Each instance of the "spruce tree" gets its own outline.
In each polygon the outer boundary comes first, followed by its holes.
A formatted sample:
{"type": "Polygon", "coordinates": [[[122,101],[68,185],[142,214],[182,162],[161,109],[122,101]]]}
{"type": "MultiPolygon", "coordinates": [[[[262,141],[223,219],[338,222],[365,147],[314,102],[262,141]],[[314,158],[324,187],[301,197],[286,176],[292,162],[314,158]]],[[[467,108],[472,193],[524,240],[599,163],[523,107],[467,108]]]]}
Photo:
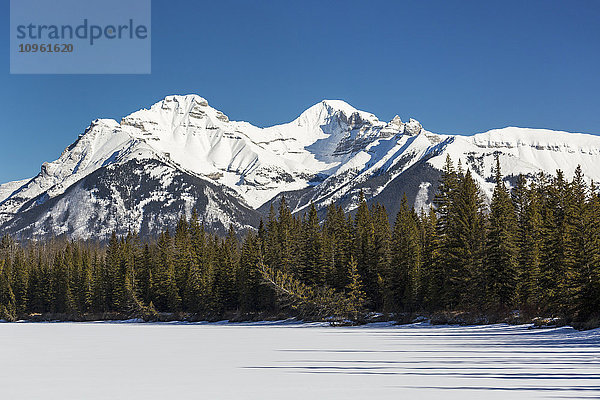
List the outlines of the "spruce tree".
{"type": "Polygon", "coordinates": [[[15,302],[16,302],[14,294],[11,287],[7,269],[5,266],[5,261],[0,259],[0,320],[11,321],[15,321],[17,318],[17,312],[15,302]]]}
{"type": "Polygon", "coordinates": [[[598,250],[596,232],[596,226],[600,220],[595,213],[593,199],[588,193],[589,188],[586,183],[580,165],[575,170],[574,178],[568,186],[565,208],[565,253],[567,301],[565,305],[567,314],[583,321],[590,316],[586,306],[591,287],[590,283],[594,281],[593,267],[598,250]]]}
{"type": "Polygon", "coordinates": [[[542,182],[540,186],[540,193],[542,197],[542,214],[540,272],[540,302],[543,306],[542,311],[554,313],[564,312],[566,308],[567,288],[565,254],[566,256],[565,239],[565,208],[566,186],[563,174],[559,169],[556,177],[549,179],[542,177],[542,182]]]}
{"type": "Polygon", "coordinates": [[[445,306],[451,309],[464,308],[480,308],[483,279],[481,275],[485,240],[485,218],[483,212],[483,202],[479,187],[472,177],[470,170],[468,170],[460,180],[451,200],[448,210],[446,226],[442,231],[444,243],[441,255],[446,269],[445,273],[448,278],[444,292],[445,306]]]}
{"type": "Polygon", "coordinates": [[[354,256],[358,265],[358,270],[362,280],[369,305],[375,309],[379,309],[382,302],[378,272],[376,268],[375,248],[374,244],[375,240],[375,229],[370,211],[367,204],[362,190],[359,195],[359,203],[354,220],[354,256]]]}
{"type": "Polygon", "coordinates": [[[301,239],[302,241],[302,247],[299,278],[305,283],[311,285],[315,284],[320,285],[324,283],[324,264],[325,266],[324,244],[319,224],[319,220],[315,206],[311,203],[308,215],[305,219],[303,223],[301,239]]]}
{"type": "Polygon", "coordinates": [[[391,311],[414,311],[417,307],[416,302],[420,285],[421,271],[421,245],[419,239],[419,233],[415,213],[408,205],[406,194],[401,199],[401,205],[394,224],[392,240],[392,260],[386,281],[387,285],[387,308],[391,311]]]}
{"type": "Polygon", "coordinates": [[[344,290],[349,282],[348,279],[347,267],[352,253],[352,231],[353,227],[351,223],[349,224],[342,208],[333,203],[328,206],[324,225],[325,247],[325,256],[328,267],[329,276],[326,280],[328,285],[338,290],[344,290]]]}
{"type": "Polygon", "coordinates": [[[360,274],[358,272],[358,266],[354,258],[351,255],[348,266],[348,284],[346,287],[346,291],[350,306],[348,311],[350,319],[356,320],[361,311],[363,311],[365,304],[366,295],[364,291],[360,274]]]}
{"type": "Polygon", "coordinates": [[[520,175],[512,192],[513,202],[517,218],[516,240],[518,249],[517,264],[517,274],[516,297],[517,303],[522,310],[535,314],[539,311],[540,301],[540,282],[541,242],[542,216],[540,195],[536,185],[532,183],[529,188],[524,176],[520,175]]]}
{"type": "Polygon", "coordinates": [[[16,252],[12,265],[11,287],[15,298],[15,306],[17,314],[23,315],[26,311],[28,302],[28,290],[29,272],[28,263],[23,248],[19,248],[16,252]]]}
{"type": "Polygon", "coordinates": [[[422,260],[422,276],[423,298],[423,306],[430,311],[436,311],[444,308],[443,298],[444,290],[444,285],[447,279],[445,273],[445,269],[440,256],[440,241],[437,228],[438,224],[435,210],[431,207],[428,213],[422,214],[420,220],[420,229],[422,260]]]}
{"type": "Polygon", "coordinates": [[[371,213],[374,232],[373,237],[373,258],[372,260],[374,273],[377,279],[378,300],[374,304],[377,310],[383,308],[384,300],[385,276],[390,268],[391,258],[391,231],[389,223],[388,215],[383,205],[377,203],[372,209],[371,213]]]}
{"type": "Polygon", "coordinates": [[[516,284],[517,256],[518,251],[516,234],[517,230],[517,222],[512,201],[501,174],[499,158],[496,154],[495,185],[490,206],[489,229],[487,237],[486,258],[484,266],[485,297],[488,308],[504,310],[510,308],[513,304],[516,284]]]}
{"type": "Polygon", "coordinates": [[[181,298],[178,292],[176,281],[172,239],[167,229],[165,232],[161,233],[157,244],[158,250],[157,258],[158,256],[157,270],[154,277],[155,281],[153,288],[153,303],[159,311],[172,312],[179,311],[181,306],[181,298]]]}
{"type": "Polygon", "coordinates": [[[239,303],[242,311],[247,312],[255,312],[259,311],[265,307],[269,301],[264,285],[262,285],[262,275],[259,266],[262,262],[262,257],[260,247],[260,240],[258,236],[250,231],[246,236],[241,250],[240,261],[239,275],[238,279],[240,287],[239,294],[240,298],[239,303]]]}
{"type": "Polygon", "coordinates": [[[174,252],[175,274],[175,278],[179,293],[181,294],[183,310],[188,310],[194,307],[195,299],[188,296],[188,290],[186,290],[194,260],[192,240],[189,226],[187,221],[183,215],[177,223],[174,239],[174,252]]]}
{"type": "Polygon", "coordinates": [[[288,207],[284,196],[282,196],[280,201],[277,225],[277,244],[275,251],[279,251],[276,257],[278,262],[278,266],[281,270],[297,274],[298,272],[293,264],[294,259],[293,238],[293,233],[296,228],[294,225],[294,219],[288,207]]]}

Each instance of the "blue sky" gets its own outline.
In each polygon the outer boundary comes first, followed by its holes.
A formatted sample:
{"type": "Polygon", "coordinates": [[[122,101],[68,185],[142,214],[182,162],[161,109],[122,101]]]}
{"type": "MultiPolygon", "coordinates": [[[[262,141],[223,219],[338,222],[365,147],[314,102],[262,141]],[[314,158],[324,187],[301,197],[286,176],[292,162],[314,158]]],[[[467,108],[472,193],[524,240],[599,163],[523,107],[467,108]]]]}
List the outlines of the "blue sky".
{"type": "Polygon", "coordinates": [[[504,126],[534,127],[600,134],[600,1],[365,1],[267,1],[263,2],[154,0],[152,6],[152,75],[9,75],[9,1],[2,0],[0,8],[5,35],[0,35],[0,53],[5,56],[0,78],[0,182],[29,177],[38,173],[42,162],[54,160],[94,118],[119,118],[171,94],[198,93],[232,119],[246,120],[262,127],[291,120],[309,106],[323,99],[342,99],[387,121],[397,114],[404,120],[416,117],[430,132],[470,134],[504,126]]]}

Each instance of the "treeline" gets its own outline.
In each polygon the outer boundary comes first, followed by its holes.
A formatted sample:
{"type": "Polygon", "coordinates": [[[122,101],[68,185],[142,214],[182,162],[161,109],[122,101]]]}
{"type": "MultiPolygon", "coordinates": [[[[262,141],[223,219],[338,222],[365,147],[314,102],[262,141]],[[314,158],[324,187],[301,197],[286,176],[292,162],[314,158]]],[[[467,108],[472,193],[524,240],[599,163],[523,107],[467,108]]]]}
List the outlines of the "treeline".
{"type": "Polygon", "coordinates": [[[569,182],[559,170],[555,176],[539,175],[529,181],[520,175],[511,191],[506,187],[497,162],[494,193],[488,205],[471,173],[454,166],[448,157],[432,210],[412,210],[404,196],[392,227],[384,206],[368,206],[363,195],[353,217],[332,203],[321,224],[314,205],[302,216],[293,216],[283,198],[277,210],[272,207],[267,220],[240,240],[232,227],[225,238],[205,231],[195,213],[189,221],[182,217],[173,233],[165,230],[155,241],[143,241],[133,233],[119,239],[114,234],[107,245],[55,240],[18,244],[6,236],[0,243],[0,317],[11,321],[37,312],[73,315],[115,313],[153,318],[162,313],[177,313],[202,319],[217,319],[224,316],[299,314],[305,317],[335,315],[358,320],[372,310],[395,315],[447,311],[460,311],[489,315],[506,315],[514,310],[529,316],[559,316],[571,321],[587,321],[600,318],[600,193],[595,185],[587,185],[579,167],[569,182]]]}

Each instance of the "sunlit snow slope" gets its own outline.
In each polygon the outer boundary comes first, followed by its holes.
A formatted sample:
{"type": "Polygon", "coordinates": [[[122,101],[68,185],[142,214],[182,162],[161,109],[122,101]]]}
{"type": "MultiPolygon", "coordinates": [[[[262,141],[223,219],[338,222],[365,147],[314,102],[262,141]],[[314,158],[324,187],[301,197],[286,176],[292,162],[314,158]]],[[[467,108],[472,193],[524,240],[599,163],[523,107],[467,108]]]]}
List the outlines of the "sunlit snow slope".
{"type": "Polygon", "coordinates": [[[246,122],[232,121],[197,95],[167,97],[149,108],[134,112],[119,122],[107,119],[95,120],[76,141],[65,150],[58,160],[43,164],[40,172],[34,179],[0,185],[0,229],[16,235],[39,236],[62,233],[79,237],[105,236],[113,230],[133,229],[153,235],[161,224],[169,224],[196,207],[203,220],[224,229],[230,224],[249,228],[259,217],[257,210],[262,211],[281,194],[285,194],[295,212],[301,212],[313,202],[321,210],[333,201],[351,211],[361,189],[370,201],[381,201],[393,213],[404,192],[418,209],[429,205],[439,177],[439,172],[447,154],[472,171],[486,193],[490,194],[494,154],[498,152],[506,179],[522,174],[532,176],[541,170],[552,174],[559,168],[569,177],[579,164],[589,179],[600,180],[600,168],[596,165],[600,152],[600,136],[522,128],[503,128],[472,136],[439,135],[427,131],[415,120],[404,123],[397,116],[389,122],[380,121],[374,114],[357,110],[342,100],[325,100],[309,108],[292,122],[267,128],[259,128],[246,122]],[[126,174],[138,174],[127,184],[126,174]]]}

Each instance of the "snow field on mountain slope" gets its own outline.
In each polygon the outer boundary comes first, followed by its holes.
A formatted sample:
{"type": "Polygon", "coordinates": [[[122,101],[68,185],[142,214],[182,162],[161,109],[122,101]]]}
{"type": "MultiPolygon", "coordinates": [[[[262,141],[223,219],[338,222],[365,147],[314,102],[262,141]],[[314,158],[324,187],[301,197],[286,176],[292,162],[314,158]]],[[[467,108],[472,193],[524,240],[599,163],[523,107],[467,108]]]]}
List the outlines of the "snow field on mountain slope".
{"type": "Polygon", "coordinates": [[[24,179],[26,180],[22,180],[10,182],[3,184],[0,185],[0,202],[1,202],[8,197],[16,190],[29,181],[29,179],[24,179]]]}
{"type": "Polygon", "coordinates": [[[37,398],[66,400],[73,399],[153,399],[176,398],[233,399],[394,399],[403,398],[426,399],[507,399],[596,398],[600,393],[600,354],[600,330],[577,332],[570,328],[531,330],[524,326],[499,325],[472,327],[413,325],[401,326],[375,325],[347,328],[333,328],[315,324],[284,323],[246,324],[32,323],[0,324],[0,350],[5,361],[0,367],[0,381],[3,398],[15,400],[37,398]]]}
{"type": "Polygon", "coordinates": [[[157,159],[184,171],[224,185],[236,191],[250,207],[257,208],[279,193],[306,188],[314,175],[329,176],[321,185],[324,189],[312,200],[341,198],[374,175],[389,174],[370,194],[375,195],[383,191],[386,185],[412,165],[435,152],[434,157],[427,161],[434,167],[441,170],[447,154],[473,172],[475,178],[489,196],[493,187],[491,181],[495,152],[501,152],[501,167],[504,175],[535,174],[540,171],[552,174],[560,168],[569,180],[579,164],[589,180],[600,181],[600,171],[597,160],[600,155],[600,136],[546,130],[509,127],[471,136],[437,135],[422,129],[419,122],[412,120],[404,124],[396,117],[389,123],[381,121],[373,114],[358,110],[342,100],[325,100],[310,107],[289,123],[263,128],[241,121],[230,121],[227,116],[209,105],[206,100],[196,95],[181,96],[169,96],[146,109],[142,109],[127,116],[119,123],[108,119],[95,120],[77,142],[67,148],[58,160],[43,165],[41,173],[29,182],[10,183],[0,186],[0,201],[5,201],[16,189],[19,193],[1,205],[0,211],[8,215],[15,212],[28,201],[46,192],[48,199],[61,195],[70,186],[99,168],[133,159],[157,159]]]}

